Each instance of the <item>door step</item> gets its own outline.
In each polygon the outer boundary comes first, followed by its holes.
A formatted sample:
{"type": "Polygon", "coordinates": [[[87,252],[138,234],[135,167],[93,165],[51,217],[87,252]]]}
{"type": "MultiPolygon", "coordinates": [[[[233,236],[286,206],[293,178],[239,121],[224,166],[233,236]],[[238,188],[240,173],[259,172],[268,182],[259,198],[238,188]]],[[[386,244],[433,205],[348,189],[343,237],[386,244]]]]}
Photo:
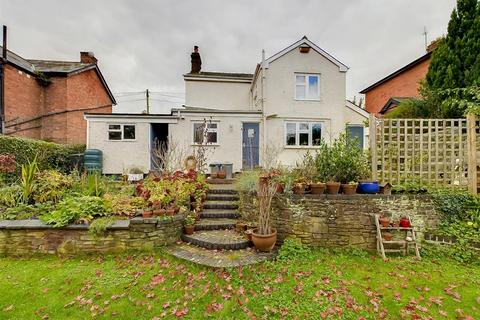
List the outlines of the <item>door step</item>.
{"type": "Polygon", "coordinates": [[[212,250],[234,250],[245,249],[251,245],[250,241],[247,240],[244,235],[242,235],[233,230],[209,230],[207,231],[201,231],[195,232],[191,235],[182,234],[181,239],[184,241],[200,247],[212,250]]]}

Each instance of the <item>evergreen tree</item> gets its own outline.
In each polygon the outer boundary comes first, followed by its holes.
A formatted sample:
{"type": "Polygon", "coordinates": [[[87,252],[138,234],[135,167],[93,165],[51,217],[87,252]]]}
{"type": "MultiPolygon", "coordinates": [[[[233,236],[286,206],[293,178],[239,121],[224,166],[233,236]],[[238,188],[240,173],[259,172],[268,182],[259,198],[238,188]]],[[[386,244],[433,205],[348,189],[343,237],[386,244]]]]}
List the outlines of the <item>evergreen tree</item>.
{"type": "Polygon", "coordinates": [[[430,65],[426,78],[426,84],[429,90],[440,90],[458,88],[464,88],[472,86],[480,86],[480,0],[458,0],[456,9],[453,10],[449,23],[447,36],[441,40],[437,48],[432,55],[432,59],[430,65]]]}

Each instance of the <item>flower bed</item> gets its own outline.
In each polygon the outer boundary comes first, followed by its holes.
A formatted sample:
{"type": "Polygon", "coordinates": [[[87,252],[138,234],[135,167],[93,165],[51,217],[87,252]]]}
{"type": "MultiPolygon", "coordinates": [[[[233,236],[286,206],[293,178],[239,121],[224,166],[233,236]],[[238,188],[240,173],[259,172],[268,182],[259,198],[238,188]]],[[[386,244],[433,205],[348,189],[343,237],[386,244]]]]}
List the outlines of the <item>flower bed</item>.
{"type": "Polygon", "coordinates": [[[156,211],[157,216],[166,216],[168,211],[170,216],[177,214],[186,215],[192,210],[200,210],[208,188],[204,176],[193,171],[184,172],[178,171],[168,175],[154,176],[148,178],[136,185],[114,181],[98,174],[82,174],[76,173],[66,174],[53,170],[39,170],[35,159],[22,166],[22,179],[10,185],[0,188],[0,220],[40,220],[48,225],[60,228],[73,224],[79,224],[88,225],[91,233],[100,234],[105,231],[119,219],[129,219],[142,215],[143,211],[165,210],[164,213],[156,211]]]}

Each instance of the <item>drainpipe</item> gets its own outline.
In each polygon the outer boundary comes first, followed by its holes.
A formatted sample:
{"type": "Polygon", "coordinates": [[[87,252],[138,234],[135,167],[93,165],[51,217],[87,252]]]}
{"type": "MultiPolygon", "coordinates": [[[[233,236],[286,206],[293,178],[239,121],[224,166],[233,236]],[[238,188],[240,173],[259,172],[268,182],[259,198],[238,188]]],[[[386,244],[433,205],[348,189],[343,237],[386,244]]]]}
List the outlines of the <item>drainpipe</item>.
{"type": "Polygon", "coordinates": [[[263,133],[262,138],[263,136],[262,147],[262,162],[264,161],[265,157],[267,142],[266,118],[264,102],[265,100],[264,96],[265,74],[265,51],[266,50],[262,49],[262,54],[261,75],[261,98],[262,120],[262,129],[263,133]]]}
{"type": "Polygon", "coordinates": [[[5,69],[7,62],[7,26],[3,25],[3,39],[2,56],[0,66],[0,134],[4,134],[5,130],[5,69]]]}

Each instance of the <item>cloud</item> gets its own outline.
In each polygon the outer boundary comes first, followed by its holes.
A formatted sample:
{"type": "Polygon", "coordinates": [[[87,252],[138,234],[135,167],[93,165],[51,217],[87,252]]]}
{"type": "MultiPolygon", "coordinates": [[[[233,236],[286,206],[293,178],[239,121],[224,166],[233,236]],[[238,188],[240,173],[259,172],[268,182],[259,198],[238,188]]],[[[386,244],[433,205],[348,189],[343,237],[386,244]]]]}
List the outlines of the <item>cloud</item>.
{"type": "MultiPolygon", "coordinates": [[[[198,44],[201,49],[204,71],[254,72],[255,64],[260,60],[262,48],[266,50],[267,56],[275,53],[305,35],[324,49],[350,67],[347,77],[347,96],[351,97],[367,86],[424,54],[423,26],[428,27],[430,40],[444,34],[455,0],[324,0],[320,1],[254,0],[230,1],[224,0],[138,0],[134,1],[120,0],[85,1],[49,0],[36,1],[16,0],[1,0],[0,5],[0,22],[9,26],[9,49],[27,58],[79,60],[79,51],[93,50],[113,92],[141,91],[147,89],[182,97],[179,92],[184,90],[182,74],[189,71],[189,54],[193,45],[198,44]]],[[[142,109],[144,102],[140,100],[121,105],[122,111],[142,109]]],[[[169,102],[154,101],[154,112],[168,110],[169,102]]],[[[164,96],[161,100],[175,101],[179,99],[164,96]]]]}

